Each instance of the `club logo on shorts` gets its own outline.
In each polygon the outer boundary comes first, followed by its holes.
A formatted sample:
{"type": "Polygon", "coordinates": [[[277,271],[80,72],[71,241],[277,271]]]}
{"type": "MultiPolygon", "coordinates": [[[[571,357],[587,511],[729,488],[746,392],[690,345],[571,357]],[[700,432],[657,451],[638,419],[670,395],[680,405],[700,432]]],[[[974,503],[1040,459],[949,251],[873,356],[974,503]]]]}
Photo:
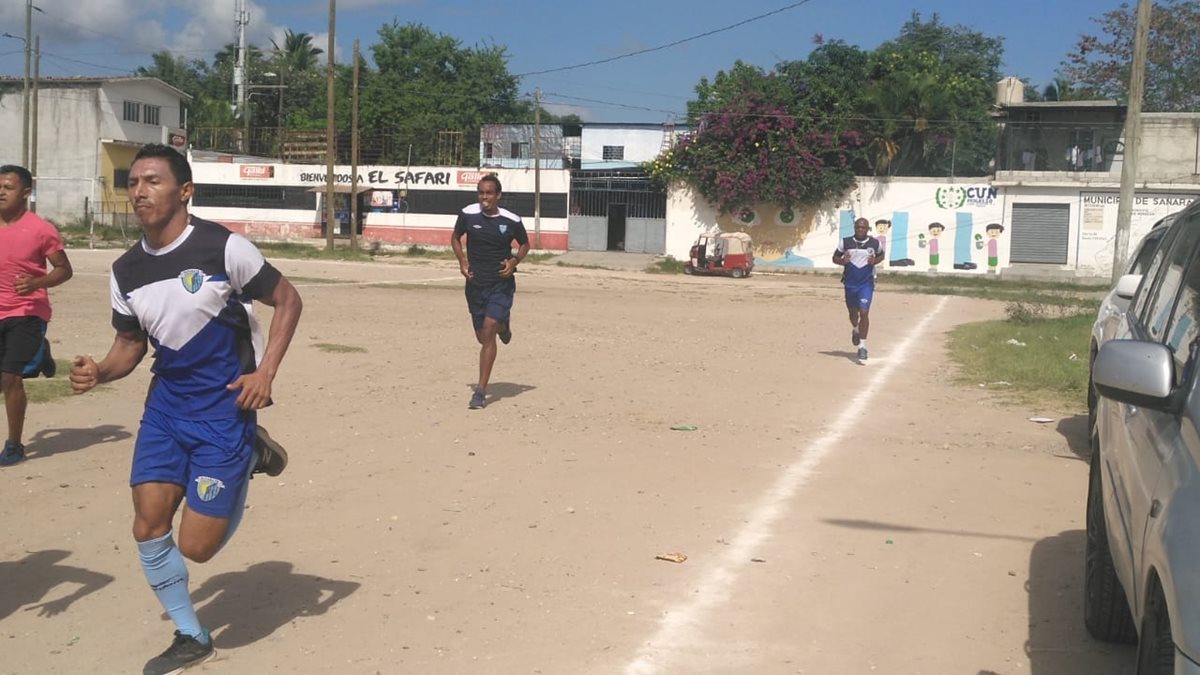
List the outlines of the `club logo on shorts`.
{"type": "Polygon", "coordinates": [[[499,232],[502,234],[506,233],[508,228],[506,224],[502,224],[500,225],[499,226],[499,232]]]}
{"type": "Polygon", "coordinates": [[[204,275],[202,271],[198,269],[187,269],[180,273],[179,278],[184,288],[190,293],[195,294],[200,289],[204,282],[204,275]]]}
{"type": "Polygon", "coordinates": [[[200,476],[195,481],[197,485],[197,493],[201,501],[209,502],[215,499],[225,487],[223,482],[218,479],[205,476],[200,476]]]}

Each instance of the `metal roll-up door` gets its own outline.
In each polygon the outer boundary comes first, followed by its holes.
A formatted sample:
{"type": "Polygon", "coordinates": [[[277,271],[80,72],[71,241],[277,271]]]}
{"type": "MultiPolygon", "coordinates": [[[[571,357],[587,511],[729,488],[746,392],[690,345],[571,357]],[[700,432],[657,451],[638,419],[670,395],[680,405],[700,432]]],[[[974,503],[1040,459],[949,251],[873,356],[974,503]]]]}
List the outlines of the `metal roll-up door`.
{"type": "Polygon", "coordinates": [[[1068,251],[1070,204],[1013,204],[1010,261],[1017,263],[1066,264],[1068,251]]]}

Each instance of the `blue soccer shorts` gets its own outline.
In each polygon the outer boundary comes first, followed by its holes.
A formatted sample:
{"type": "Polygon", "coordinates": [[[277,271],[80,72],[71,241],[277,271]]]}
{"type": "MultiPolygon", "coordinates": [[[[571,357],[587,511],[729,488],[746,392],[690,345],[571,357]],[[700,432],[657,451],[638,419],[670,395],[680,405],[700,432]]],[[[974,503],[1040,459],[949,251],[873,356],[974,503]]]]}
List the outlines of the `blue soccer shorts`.
{"type": "Polygon", "coordinates": [[[131,486],[149,482],[160,482],[178,485],[185,488],[187,505],[193,511],[210,517],[230,518],[238,507],[238,496],[249,479],[254,460],[254,444],[257,426],[255,412],[244,413],[236,417],[214,420],[189,420],[176,418],[148,407],[144,413],[135,445],[130,482],[131,486]]]}
{"type": "Polygon", "coordinates": [[[485,317],[491,318],[501,323],[509,321],[515,294],[515,279],[510,277],[489,286],[480,286],[470,281],[465,284],[465,293],[469,311],[476,331],[482,330],[485,317]]]}
{"type": "Polygon", "coordinates": [[[848,308],[869,311],[873,298],[874,285],[862,285],[860,286],[849,286],[845,287],[845,301],[848,308]]]}

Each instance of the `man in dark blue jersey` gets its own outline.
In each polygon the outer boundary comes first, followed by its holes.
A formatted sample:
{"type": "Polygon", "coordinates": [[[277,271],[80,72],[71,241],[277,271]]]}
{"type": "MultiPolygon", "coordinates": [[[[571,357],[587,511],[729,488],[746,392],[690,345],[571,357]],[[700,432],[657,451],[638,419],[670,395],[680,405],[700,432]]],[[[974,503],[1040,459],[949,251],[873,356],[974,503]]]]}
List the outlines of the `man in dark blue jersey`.
{"type": "Polygon", "coordinates": [[[466,278],[465,293],[477,340],[481,346],[479,358],[479,379],[469,403],[470,409],[480,409],[486,406],[486,390],[497,353],[497,337],[506,345],[511,339],[510,315],[516,288],[514,273],[529,251],[528,235],[519,216],[498,206],[502,193],[501,183],[495,175],[487,175],[477,183],[478,202],[467,206],[459,213],[451,240],[452,248],[459,261],[461,274],[466,278]],[[514,241],[519,245],[514,255],[512,246],[514,241]]]}
{"type": "Polygon", "coordinates": [[[846,304],[852,329],[851,342],[857,349],[857,356],[860,363],[865,363],[868,357],[867,340],[870,325],[869,312],[875,285],[875,266],[884,259],[884,251],[879,241],[869,235],[869,220],[859,217],[855,222],[853,236],[841,239],[833,256],[833,263],[844,267],[842,280],[844,285],[846,304]]]}
{"type": "Polygon", "coordinates": [[[182,155],[166,145],[150,144],[138,151],[129,173],[128,194],[145,236],[113,264],[110,282],[115,340],[99,364],[90,357],[76,357],[70,377],[76,394],[130,374],[154,345],[154,372],[135,446],[130,479],[135,513],[133,531],[145,577],[178,630],[169,648],[146,663],[143,675],[174,673],[209,659],[214,653],[210,634],[200,624],[190,598],[185,557],[200,563],[210,560],[232,536],[240,520],[252,471],[278,475],[287,459],[274,442],[258,437],[256,411],[270,404],[273,381],[294,334],[303,304],[297,291],[249,241],[218,224],[189,216],[187,205],[194,192],[190,165],[182,155]],[[275,308],[266,343],[251,310],[254,299],[275,308]],[[186,497],[176,543],[172,529],[174,515],[186,497]]]}

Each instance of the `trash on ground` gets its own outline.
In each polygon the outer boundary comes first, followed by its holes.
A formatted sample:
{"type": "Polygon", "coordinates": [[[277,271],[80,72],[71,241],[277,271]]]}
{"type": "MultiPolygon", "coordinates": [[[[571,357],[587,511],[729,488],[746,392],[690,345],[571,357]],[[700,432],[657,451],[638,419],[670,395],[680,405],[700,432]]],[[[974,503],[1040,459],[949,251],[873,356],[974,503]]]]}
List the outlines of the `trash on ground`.
{"type": "Polygon", "coordinates": [[[1027,346],[1025,342],[1020,341],[1014,338],[1012,338],[1007,341],[1007,344],[1022,347],[1027,346]]]}
{"type": "Polygon", "coordinates": [[[660,554],[655,556],[656,559],[676,563],[684,563],[687,559],[687,555],[680,553],[667,553],[665,554],[660,554]]]}
{"type": "Polygon", "coordinates": [[[671,430],[680,431],[695,431],[699,428],[695,425],[676,425],[671,427],[670,426],[671,430]]]}
{"type": "Polygon", "coordinates": [[[1056,421],[1055,419],[1046,417],[1034,416],[1036,417],[1030,417],[1029,421],[1042,424],[1049,423],[1056,421]]]}

